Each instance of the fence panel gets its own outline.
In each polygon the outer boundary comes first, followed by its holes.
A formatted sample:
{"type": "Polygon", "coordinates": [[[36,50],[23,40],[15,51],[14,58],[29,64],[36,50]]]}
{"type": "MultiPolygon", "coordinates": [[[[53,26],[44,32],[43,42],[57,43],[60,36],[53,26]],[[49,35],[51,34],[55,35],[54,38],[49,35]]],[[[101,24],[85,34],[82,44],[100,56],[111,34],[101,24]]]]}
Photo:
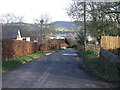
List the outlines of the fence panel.
{"type": "Polygon", "coordinates": [[[120,37],[108,36],[102,36],[101,41],[101,48],[109,50],[110,49],[116,49],[120,48],[120,37]]]}

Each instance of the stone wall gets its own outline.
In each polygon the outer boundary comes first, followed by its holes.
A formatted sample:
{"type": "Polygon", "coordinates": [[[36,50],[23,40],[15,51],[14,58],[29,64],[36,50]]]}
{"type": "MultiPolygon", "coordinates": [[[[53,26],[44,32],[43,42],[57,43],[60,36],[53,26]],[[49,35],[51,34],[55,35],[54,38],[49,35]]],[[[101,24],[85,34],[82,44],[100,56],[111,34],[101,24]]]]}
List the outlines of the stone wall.
{"type": "Polygon", "coordinates": [[[100,62],[105,65],[103,65],[104,67],[104,73],[106,77],[104,78],[108,78],[109,77],[114,80],[120,80],[120,56],[115,55],[111,53],[104,49],[100,49],[100,53],[101,61],[100,62]]]}
{"type": "Polygon", "coordinates": [[[119,62],[120,60],[120,56],[115,55],[110,52],[108,52],[108,51],[104,49],[100,49],[100,56],[106,60],[107,60],[112,63],[119,62]]]}

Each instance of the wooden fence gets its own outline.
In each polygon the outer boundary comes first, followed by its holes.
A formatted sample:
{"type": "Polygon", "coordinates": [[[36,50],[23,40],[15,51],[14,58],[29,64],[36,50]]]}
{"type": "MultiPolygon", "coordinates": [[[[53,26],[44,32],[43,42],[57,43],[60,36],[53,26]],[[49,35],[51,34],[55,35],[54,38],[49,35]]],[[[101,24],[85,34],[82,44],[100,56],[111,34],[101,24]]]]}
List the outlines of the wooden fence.
{"type": "Polygon", "coordinates": [[[101,41],[101,48],[109,50],[110,49],[116,49],[120,48],[120,37],[112,36],[102,36],[101,41]]]}

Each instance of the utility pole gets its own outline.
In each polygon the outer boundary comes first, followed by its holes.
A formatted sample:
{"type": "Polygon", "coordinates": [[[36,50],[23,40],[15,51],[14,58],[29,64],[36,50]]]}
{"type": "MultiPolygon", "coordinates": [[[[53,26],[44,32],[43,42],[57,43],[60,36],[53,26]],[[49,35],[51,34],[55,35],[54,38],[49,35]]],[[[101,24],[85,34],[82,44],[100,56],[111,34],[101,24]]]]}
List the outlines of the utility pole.
{"type": "Polygon", "coordinates": [[[84,2],[84,53],[86,50],[86,0],[84,2]]]}

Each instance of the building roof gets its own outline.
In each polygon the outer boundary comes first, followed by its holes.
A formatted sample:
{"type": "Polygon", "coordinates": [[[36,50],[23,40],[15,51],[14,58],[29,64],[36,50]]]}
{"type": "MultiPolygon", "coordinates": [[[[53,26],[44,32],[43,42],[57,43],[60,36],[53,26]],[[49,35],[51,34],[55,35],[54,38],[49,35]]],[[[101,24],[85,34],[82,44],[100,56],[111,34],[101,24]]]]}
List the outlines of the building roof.
{"type": "Polygon", "coordinates": [[[5,38],[16,38],[18,33],[18,29],[20,29],[16,26],[4,26],[3,24],[2,29],[2,37],[5,38]]]}
{"type": "Polygon", "coordinates": [[[25,32],[24,28],[22,27],[17,26],[13,25],[2,25],[2,37],[5,38],[16,38],[18,34],[18,30],[20,30],[21,36],[24,37],[29,37],[25,32]]]}

